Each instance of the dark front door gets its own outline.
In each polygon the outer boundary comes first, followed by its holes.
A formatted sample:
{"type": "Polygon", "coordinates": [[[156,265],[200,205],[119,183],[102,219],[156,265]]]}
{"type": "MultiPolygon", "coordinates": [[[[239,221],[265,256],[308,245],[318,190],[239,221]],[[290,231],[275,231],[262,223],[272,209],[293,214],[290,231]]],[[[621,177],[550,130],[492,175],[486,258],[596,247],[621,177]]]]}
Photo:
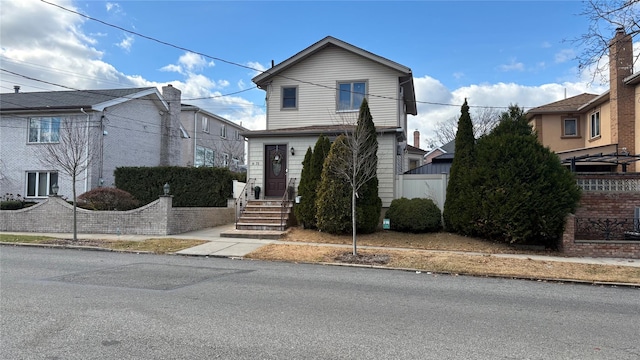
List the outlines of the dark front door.
{"type": "Polygon", "coordinates": [[[286,144],[279,145],[265,145],[265,190],[264,197],[283,197],[286,187],[287,160],[286,159],[286,144]]]}

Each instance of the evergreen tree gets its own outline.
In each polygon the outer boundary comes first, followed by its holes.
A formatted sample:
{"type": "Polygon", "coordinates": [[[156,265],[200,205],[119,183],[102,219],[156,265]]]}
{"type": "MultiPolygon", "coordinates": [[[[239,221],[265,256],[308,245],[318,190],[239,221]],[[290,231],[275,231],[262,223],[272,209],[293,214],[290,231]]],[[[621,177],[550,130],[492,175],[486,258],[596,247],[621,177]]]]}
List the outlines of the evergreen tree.
{"type": "Polygon", "coordinates": [[[469,107],[465,98],[464,103],[461,108],[461,115],[458,122],[455,144],[454,160],[451,166],[443,214],[445,229],[450,231],[468,235],[472,233],[473,228],[472,225],[474,216],[473,211],[469,204],[473,200],[474,194],[472,187],[470,176],[474,166],[474,155],[475,139],[473,133],[473,126],[469,112],[469,107]]]}
{"type": "Polygon", "coordinates": [[[316,189],[312,184],[311,161],[313,153],[311,147],[309,147],[302,163],[303,167],[301,173],[300,182],[298,188],[298,196],[300,196],[300,203],[295,205],[294,210],[297,222],[305,228],[310,228],[315,221],[315,195],[316,189]]]}
{"type": "Polygon", "coordinates": [[[357,192],[356,209],[356,231],[360,233],[373,233],[377,229],[380,219],[380,214],[382,206],[382,202],[378,194],[378,189],[377,166],[378,162],[377,153],[378,146],[377,135],[372,115],[365,99],[361,105],[355,132],[352,136],[364,136],[365,140],[362,144],[364,150],[360,151],[361,154],[370,154],[368,160],[374,173],[363,175],[370,177],[357,192]]]}
{"type": "Polygon", "coordinates": [[[348,183],[334,174],[335,168],[340,168],[345,166],[344,159],[349,157],[350,153],[346,141],[346,137],[341,134],[331,146],[329,153],[325,161],[323,168],[316,201],[317,215],[317,228],[321,231],[333,234],[344,234],[349,232],[352,226],[351,215],[351,188],[348,183]]]}
{"type": "Polygon", "coordinates": [[[526,243],[553,247],[563,231],[566,216],[575,210],[580,196],[580,192],[571,173],[561,164],[557,155],[540,144],[527,122],[523,111],[515,106],[511,106],[508,112],[504,113],[500,124],[488,135],[480,139],[476,147],[476,170],[473,175],[473,181],[478,200],[468,205],[475,213],[473,233],[486,238],[511,243],[526,243]]]}

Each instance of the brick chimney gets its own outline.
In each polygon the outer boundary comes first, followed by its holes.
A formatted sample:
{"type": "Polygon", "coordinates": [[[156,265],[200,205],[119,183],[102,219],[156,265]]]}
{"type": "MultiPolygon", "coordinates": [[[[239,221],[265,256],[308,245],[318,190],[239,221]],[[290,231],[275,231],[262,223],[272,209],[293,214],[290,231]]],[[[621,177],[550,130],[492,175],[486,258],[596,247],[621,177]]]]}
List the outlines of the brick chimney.
{"type": "MultiPolygon", "coordinates": [[[[611,129],[611,143],[618,143],[618,151],[625,147],[630,154],[636,154],[635,143],[635,92],[633,87],[624,84],[623,79],[633,74],[633,45],[631,35],[626,34],[623,28],[618,28],[614,37],[609,44],[610,51],[609,53],[610,61],[609,65],[610,75],[610,107],[611,129]]],[[[627,172],[635,172],[635,164],[631,163],[627,168],[627,172]]]]}
{"type": "Polygon", "coordinates": [[[181,147],[180,124],[181,102],[181,92],[170,84],[162,88],[162,96],[169,106],[169,110],[161,115],[162,119],[161,133],[160,166],[176,166],[180,165],[181,159],[181,147]]]}
{"type": "Polygon", "coordinates": [[[419,148],[420,148],[420,132],[417,130],[415,130],[413,134],[414,140],[414,147],[419,148]]]}

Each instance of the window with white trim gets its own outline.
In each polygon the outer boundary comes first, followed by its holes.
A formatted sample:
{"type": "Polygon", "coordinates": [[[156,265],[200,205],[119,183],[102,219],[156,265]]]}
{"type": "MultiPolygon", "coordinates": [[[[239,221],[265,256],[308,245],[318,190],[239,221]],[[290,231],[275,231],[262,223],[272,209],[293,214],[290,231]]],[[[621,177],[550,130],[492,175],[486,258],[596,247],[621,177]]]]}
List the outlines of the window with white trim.
{"type": "Polygon", "coordinates": [[[220,135],[222,138],[226,138],[227,136],[227,129],[225,124],[222,124],[220,130],[220,135]]]}
{"type": "Polygon", "coordinates": [[[282,88],[282,109],[290,109],[294,110],[297,109],[297,92],[298,86],[287,86],[282,88]]]}
{"type": "Polygon", "coordinates": [[[576,118],[565,118],[563,121],[563,136],[568,137],[577,137],[578,135],[578,122],[576,118]]]}
{"type": "Polygon", "coordinates": [[[37,118],[29,118],[29,128],[28,143],[54,143],[59,142],[60,128],[60,118],[52,117],[41,117],[37,118]]]}
{"type": "Polygon", "coordinates": [[[229,167],[229,154],[225,153],[223,155],[223,167],[229,167]]]}
{"type": "Polygon", "coordinates": [[[366,81],[359,81],[355,82],[338,82],[338,98],[337,111],[347,111],[358,110],[362,102],[365,97],[366,91],[366,81]]]}
{"type": "Polygon", "coordinates": [[[209,119],[206,117],[202,117],[202,131],[206,133],[209,133],[210,131],[209,119]]]}
{"type": "Polygon", "coordinates": [[[208,167],[214,167],[214,151],[211,149],[199,146],[196,146],[196,154],[194,166],[197,167],[205,166],[208,167]]]}
{"type": "Polygon", "coordinates": [[[51,186],[58,183],[58,172],[37,171],[39,172],[33,172],[27,172],[26,175],[26,192],[25,190],[26,197],[44,197],[48,196],[52,193],[51,186]]]}
{"type": "Polygon", "coordinates": [[[590,125],[590,138],[595,138],[600,136],[600,112],[598,111],[591,114],[590,125]]]}

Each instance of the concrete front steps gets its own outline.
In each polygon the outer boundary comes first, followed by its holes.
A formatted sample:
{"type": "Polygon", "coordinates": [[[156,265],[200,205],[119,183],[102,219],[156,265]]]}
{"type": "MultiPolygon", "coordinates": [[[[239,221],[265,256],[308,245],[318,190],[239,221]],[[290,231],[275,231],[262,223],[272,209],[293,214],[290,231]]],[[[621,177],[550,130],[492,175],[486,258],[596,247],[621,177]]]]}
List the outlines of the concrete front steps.
{"type": "Polygon", "coordinates": [[[288,201],[284,207],[284,213],[281,200],[250,200],[247,204],[236,225],[236,229],[234,230],[221,233],[222,237],[248,238],[267,239],[279,239],[284,233],[288,223],[293,203],[288,201]]]}

